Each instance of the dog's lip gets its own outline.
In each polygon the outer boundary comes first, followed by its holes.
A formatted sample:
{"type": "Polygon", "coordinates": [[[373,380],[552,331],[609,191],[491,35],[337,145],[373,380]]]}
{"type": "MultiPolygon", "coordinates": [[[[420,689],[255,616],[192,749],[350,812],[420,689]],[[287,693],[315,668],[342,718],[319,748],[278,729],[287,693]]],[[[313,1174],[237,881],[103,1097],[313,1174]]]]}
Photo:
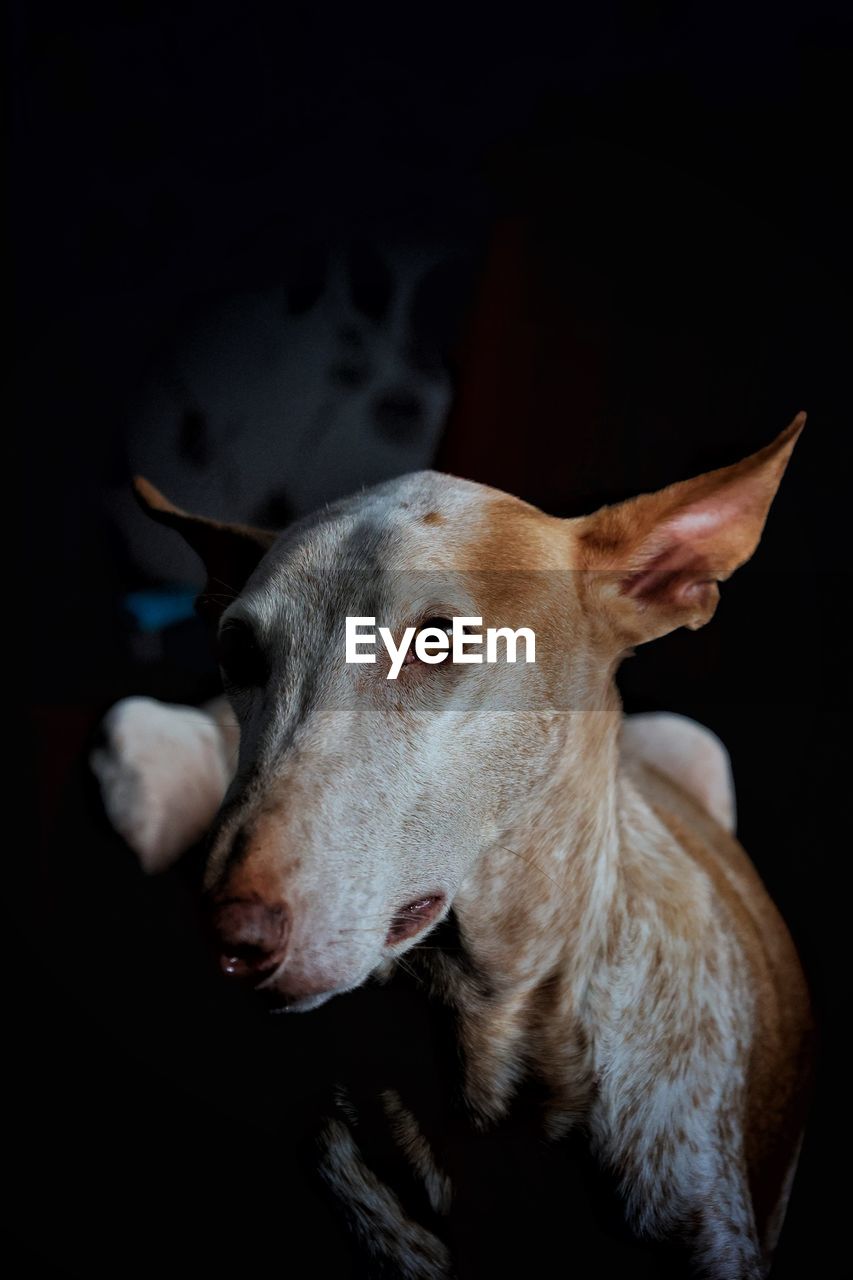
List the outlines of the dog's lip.
{"type": "MultiPolygon", "coordinates": [[[[254,988],[253,995],[272,1013],[297,1012],[310,1009],[361,984],[369,974],[354,982],[293,992],[286,989],[287,967],[288,958],[286,955],[254,988]]],[[[447,902],[446,891],[435,889],[420,894],[392,913],[391,923],[385,939],[385,947],[393,948],[425,931],[444,910],[447,902]]]]}
{"type": "Polygon", "coordinates": [[[444,906],[447,896],[439,890],[421,895],[394,912],[391,925],[386,936],[385,945],[392,946],[410,938],[421,931],[434,920],[444,906]]]}
{"type": "Polygon", "coordinates": [[[374,965],[369,965],[359,972],[352,973],[342,979],[338,977],[335,981],[318,983],[316,982],[294,988],[293,984],[288,985],[286,968],[281,970],[279,983],[272,982],[262,984],[251,993],[259,1005],[269,1013],[305,1012],[318,1007],[335,997],[345,994],[361,987],[368,979],[374,965]]]}
{"type": "Polygon", "coordinates": [[[306,1012],[318,1007],[337,995],[350,989],[346,986],[307,992],[299,995],[291,995],[285,994],[273,988],[260,988],[259,992],[262,1002],[268,1013],[276,1014],[306,1012]]]}

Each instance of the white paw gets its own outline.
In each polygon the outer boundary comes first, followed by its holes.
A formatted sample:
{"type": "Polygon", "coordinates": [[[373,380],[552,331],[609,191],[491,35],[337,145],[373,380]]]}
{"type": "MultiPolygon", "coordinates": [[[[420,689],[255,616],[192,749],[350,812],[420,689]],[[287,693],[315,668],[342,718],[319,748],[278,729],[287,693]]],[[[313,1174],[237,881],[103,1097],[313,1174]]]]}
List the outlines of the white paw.
{"type": "Polygon", "coordinates": [[[93,751],[89,761],[101,787],[105,810],[112,824],[136,854],[143,870],[151,875],[165,870],[201,837],[213,821],[229,782],[228,745],[216,720],[195,708],[162,704],[148,697],[124,698],[109,710],[102,725],[107,744],[93,751]]]}

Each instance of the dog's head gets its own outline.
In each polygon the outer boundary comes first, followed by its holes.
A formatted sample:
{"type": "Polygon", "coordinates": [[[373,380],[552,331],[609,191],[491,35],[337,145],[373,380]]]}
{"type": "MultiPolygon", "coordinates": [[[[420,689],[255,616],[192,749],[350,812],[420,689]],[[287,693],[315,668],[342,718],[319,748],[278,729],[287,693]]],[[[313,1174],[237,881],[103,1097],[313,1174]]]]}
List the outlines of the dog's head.
{"type": "Polygon", "coordinates": [[[189,515],[175,507],[145,481],[137,481],[137,494],[151,516],[178,529],[203,558],[209,577],[199,605],[215,628],[223,677],[240,729],[240,763],[212,834],[205,880],[225,969],[294,1008],[305,1009],[354,986],[416,944],[445,913],[481,855],[520,822],[572,755],[583,762],[583,742],[614,702],[613,673],[624,651],[680,626],[699,627],[713,614],[721,582],[752,554],[805,415],[799,415],[773,444],[739,463],[579,519],[559,520],[493,489],[429,471],[405,476],[328,508],[278,535],[189,515]],[[507,662],[502,644],[493,663],[425,662],[411,649],[395,680],[386,648],[377,644],[374,663],[346,662],[346,618],[374,618],[399,646],[407,628],[447,630],[455,617],[482,617],[482,628],[527,628],[535,633],[535,662],[507,662]]]}

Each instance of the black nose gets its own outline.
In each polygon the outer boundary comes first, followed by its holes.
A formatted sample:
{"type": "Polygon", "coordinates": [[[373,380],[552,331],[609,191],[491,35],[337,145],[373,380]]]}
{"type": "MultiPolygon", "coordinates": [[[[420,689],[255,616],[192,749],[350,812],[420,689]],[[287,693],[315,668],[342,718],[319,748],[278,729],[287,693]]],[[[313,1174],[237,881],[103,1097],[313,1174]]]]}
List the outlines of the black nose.
{"type": "Polygon", "coordinates": [[[285,955],[289,933],[290,919],[286,903],[269,904],[258,899],[230,899],[216,903],[213,910],[212,924],[220,971],[229,978],[257,985],[279,967],[285,955]]]}

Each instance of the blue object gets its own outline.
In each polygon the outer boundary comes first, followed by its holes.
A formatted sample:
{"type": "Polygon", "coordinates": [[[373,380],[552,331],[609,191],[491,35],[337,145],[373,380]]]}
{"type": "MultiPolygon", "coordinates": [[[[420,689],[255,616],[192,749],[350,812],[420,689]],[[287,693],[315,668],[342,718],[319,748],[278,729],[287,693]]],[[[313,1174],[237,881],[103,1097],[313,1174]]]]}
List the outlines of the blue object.
{"type": "Polygon", "coordinates": [[[143,590],[128,593],[123,600],[124,606],[133,618],[138,630],[145,633],[158,632],[178,622],[184,621],[194,616],[194,605],[198,592],[198,587],[181,585],[173,587],[166,587],[143,590]]]}

